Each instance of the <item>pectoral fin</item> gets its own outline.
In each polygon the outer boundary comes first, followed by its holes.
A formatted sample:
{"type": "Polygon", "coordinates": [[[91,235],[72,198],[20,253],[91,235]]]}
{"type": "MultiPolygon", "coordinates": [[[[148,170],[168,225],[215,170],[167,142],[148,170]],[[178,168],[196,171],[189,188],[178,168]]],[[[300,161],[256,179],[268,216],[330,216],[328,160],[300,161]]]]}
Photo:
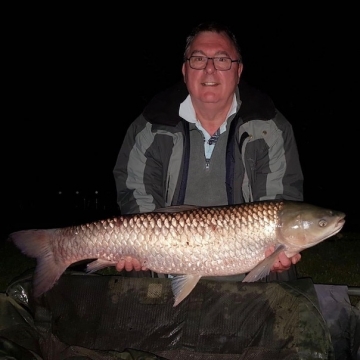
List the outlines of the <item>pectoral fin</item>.
{"type": "Polygon", "coordinates": [[[200,279],[202,277],[199,275],[180,275],[173,278],[172,281],[171,285],[175,300],[173,307],[177,306],[180,302],[186,298],[194,288],[200,279]]]}
{"type": "Polygon", "coordinates": [[[279,245],[274,252],[263,260],[250,271],[242,281],[243,282],[254,282],[261,279],[269,274],[272,267],[279,253],[285,250],[285,246],[283,245],[279,245]]]}
{"type": "Polygon", "coordinates": [[[94,261],[93,261],[88,264],[87,265],[86,270],[88,273],[92,273],[96,271],[100,270],[107,267],[116,266],[117,262],[102,259],[98,259],[94,261]]]}

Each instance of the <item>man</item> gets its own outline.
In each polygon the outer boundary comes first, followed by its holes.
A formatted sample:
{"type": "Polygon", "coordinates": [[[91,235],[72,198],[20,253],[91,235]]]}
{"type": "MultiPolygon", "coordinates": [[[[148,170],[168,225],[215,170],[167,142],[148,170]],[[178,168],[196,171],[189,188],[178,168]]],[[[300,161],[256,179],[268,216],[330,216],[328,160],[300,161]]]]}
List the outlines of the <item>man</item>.
{"type": "MultiPolygon", "coordinates": [[[[203,206],[223,205],[272,199],[303,200],[303,176],[292,126],[275,107],[270,98],[240,81],[243,67],[240,49],[233,33],[225,26],[215,23],[202,23],[187,38],[182,68],[183,82],[157,95],[147,106],[142,113],[129,127],[120,150],[114,170],[118,204],[122,214],[147,212],[173,205],[189,204],[203,206]]],[[[288,259],[282,252],[271,270],[281,273],[300,260],[300,253],[288,259]]],[[[118,263],[117,270],[145,270],[137,259],[127,258],[118,263]]],[[[275,250],[268,249],[266,256],[275,250]]],[[[289,279],[287,274],[283,279],[289,279]]]]}

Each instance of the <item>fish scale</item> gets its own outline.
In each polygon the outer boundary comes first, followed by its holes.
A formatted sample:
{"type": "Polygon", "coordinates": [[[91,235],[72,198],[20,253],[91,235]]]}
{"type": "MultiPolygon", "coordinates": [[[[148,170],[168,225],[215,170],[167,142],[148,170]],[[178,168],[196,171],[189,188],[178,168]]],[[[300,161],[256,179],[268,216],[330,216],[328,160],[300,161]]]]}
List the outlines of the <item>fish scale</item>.
{"type": "Polygon", "coordinates": [[[192,290],[202,276],[219,276],[249,273],[243,281],[255,281],[267,275],[280,252],[285,251],[286,255],[291,256],[326,239],[340,231],[344,224],[345,213],[323,208],[301,202],[278,200],[233,205],[209,207],[183,206],[176,206],[147,213],[120,216],[79,225],[62,228],[18,231],[10,234],[10,238],[26,255],[37,259],[37,265],[34,276],[34,296],[40,296],[52,287],[70,264],[83,260],[96,259],[88,264],[88,271],[93,272],[108,266],[114,266],[127,256],[135,257],[146,267],[155,272],[176,275],[171,281],[175,299],[174,306],[180,303],[192,290]],[[265,252],[271,248],[276,249],[271,256],[265,258],[265,252]]]}

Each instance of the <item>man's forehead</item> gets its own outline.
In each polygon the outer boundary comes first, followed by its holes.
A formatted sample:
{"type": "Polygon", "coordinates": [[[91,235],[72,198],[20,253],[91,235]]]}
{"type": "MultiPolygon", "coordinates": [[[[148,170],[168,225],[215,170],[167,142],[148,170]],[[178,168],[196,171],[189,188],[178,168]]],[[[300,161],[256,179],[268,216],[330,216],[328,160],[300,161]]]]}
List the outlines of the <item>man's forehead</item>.
{"type": "Polygon", "coordinates": [[[195,37],[190,47],[190,52],[208,50],[218,53],[224,52],[228,53],[229,51],[233,52],[235,50],[233,45],[229,39],[226,35],[222,33],[210,32],[202,32],[195,37]]]}

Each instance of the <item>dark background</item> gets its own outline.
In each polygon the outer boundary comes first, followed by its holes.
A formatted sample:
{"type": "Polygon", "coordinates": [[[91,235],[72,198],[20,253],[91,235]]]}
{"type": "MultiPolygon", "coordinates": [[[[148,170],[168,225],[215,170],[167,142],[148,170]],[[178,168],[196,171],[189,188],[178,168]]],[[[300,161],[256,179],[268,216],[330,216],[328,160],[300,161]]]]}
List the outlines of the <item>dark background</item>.
{"type": "MultiPolygon", "coordinates": [[[[2,128],[5,187],[4,191],[5,225],[2,231],[7,232],[27,227],[58,226],[117,213],[115,187],[112,172],[124,134],[129,124],[157,92],[181,79],[182,58],[186,37],[193,26],[204,20],[214,19],[226,22],[236,34],[242,49],[244,64],[243,79],[266,92],[272,97],[277,107],[293,125],[298,145],[305,178],[305,201],[343,211],[348,215],[345,229],[359,231],[359,177],[358,112],[354,102],[358,92],[358,21],[355,17],[356,9],[339,5],[314,9],[295,6],[274,8],[258,6],[234,9],[232,3],[224,4],[221,9],[213,4],[211,10],[193,10],[189,4],[175,5],[171,8],[153,7],[129,10],[103,5],[49,8],[16,8],[7,13],[9,25],[6,31],[6,89],[2,128]]],[[[208,8],[211,4],[203,4],[202,8],[208,8]]]]}

